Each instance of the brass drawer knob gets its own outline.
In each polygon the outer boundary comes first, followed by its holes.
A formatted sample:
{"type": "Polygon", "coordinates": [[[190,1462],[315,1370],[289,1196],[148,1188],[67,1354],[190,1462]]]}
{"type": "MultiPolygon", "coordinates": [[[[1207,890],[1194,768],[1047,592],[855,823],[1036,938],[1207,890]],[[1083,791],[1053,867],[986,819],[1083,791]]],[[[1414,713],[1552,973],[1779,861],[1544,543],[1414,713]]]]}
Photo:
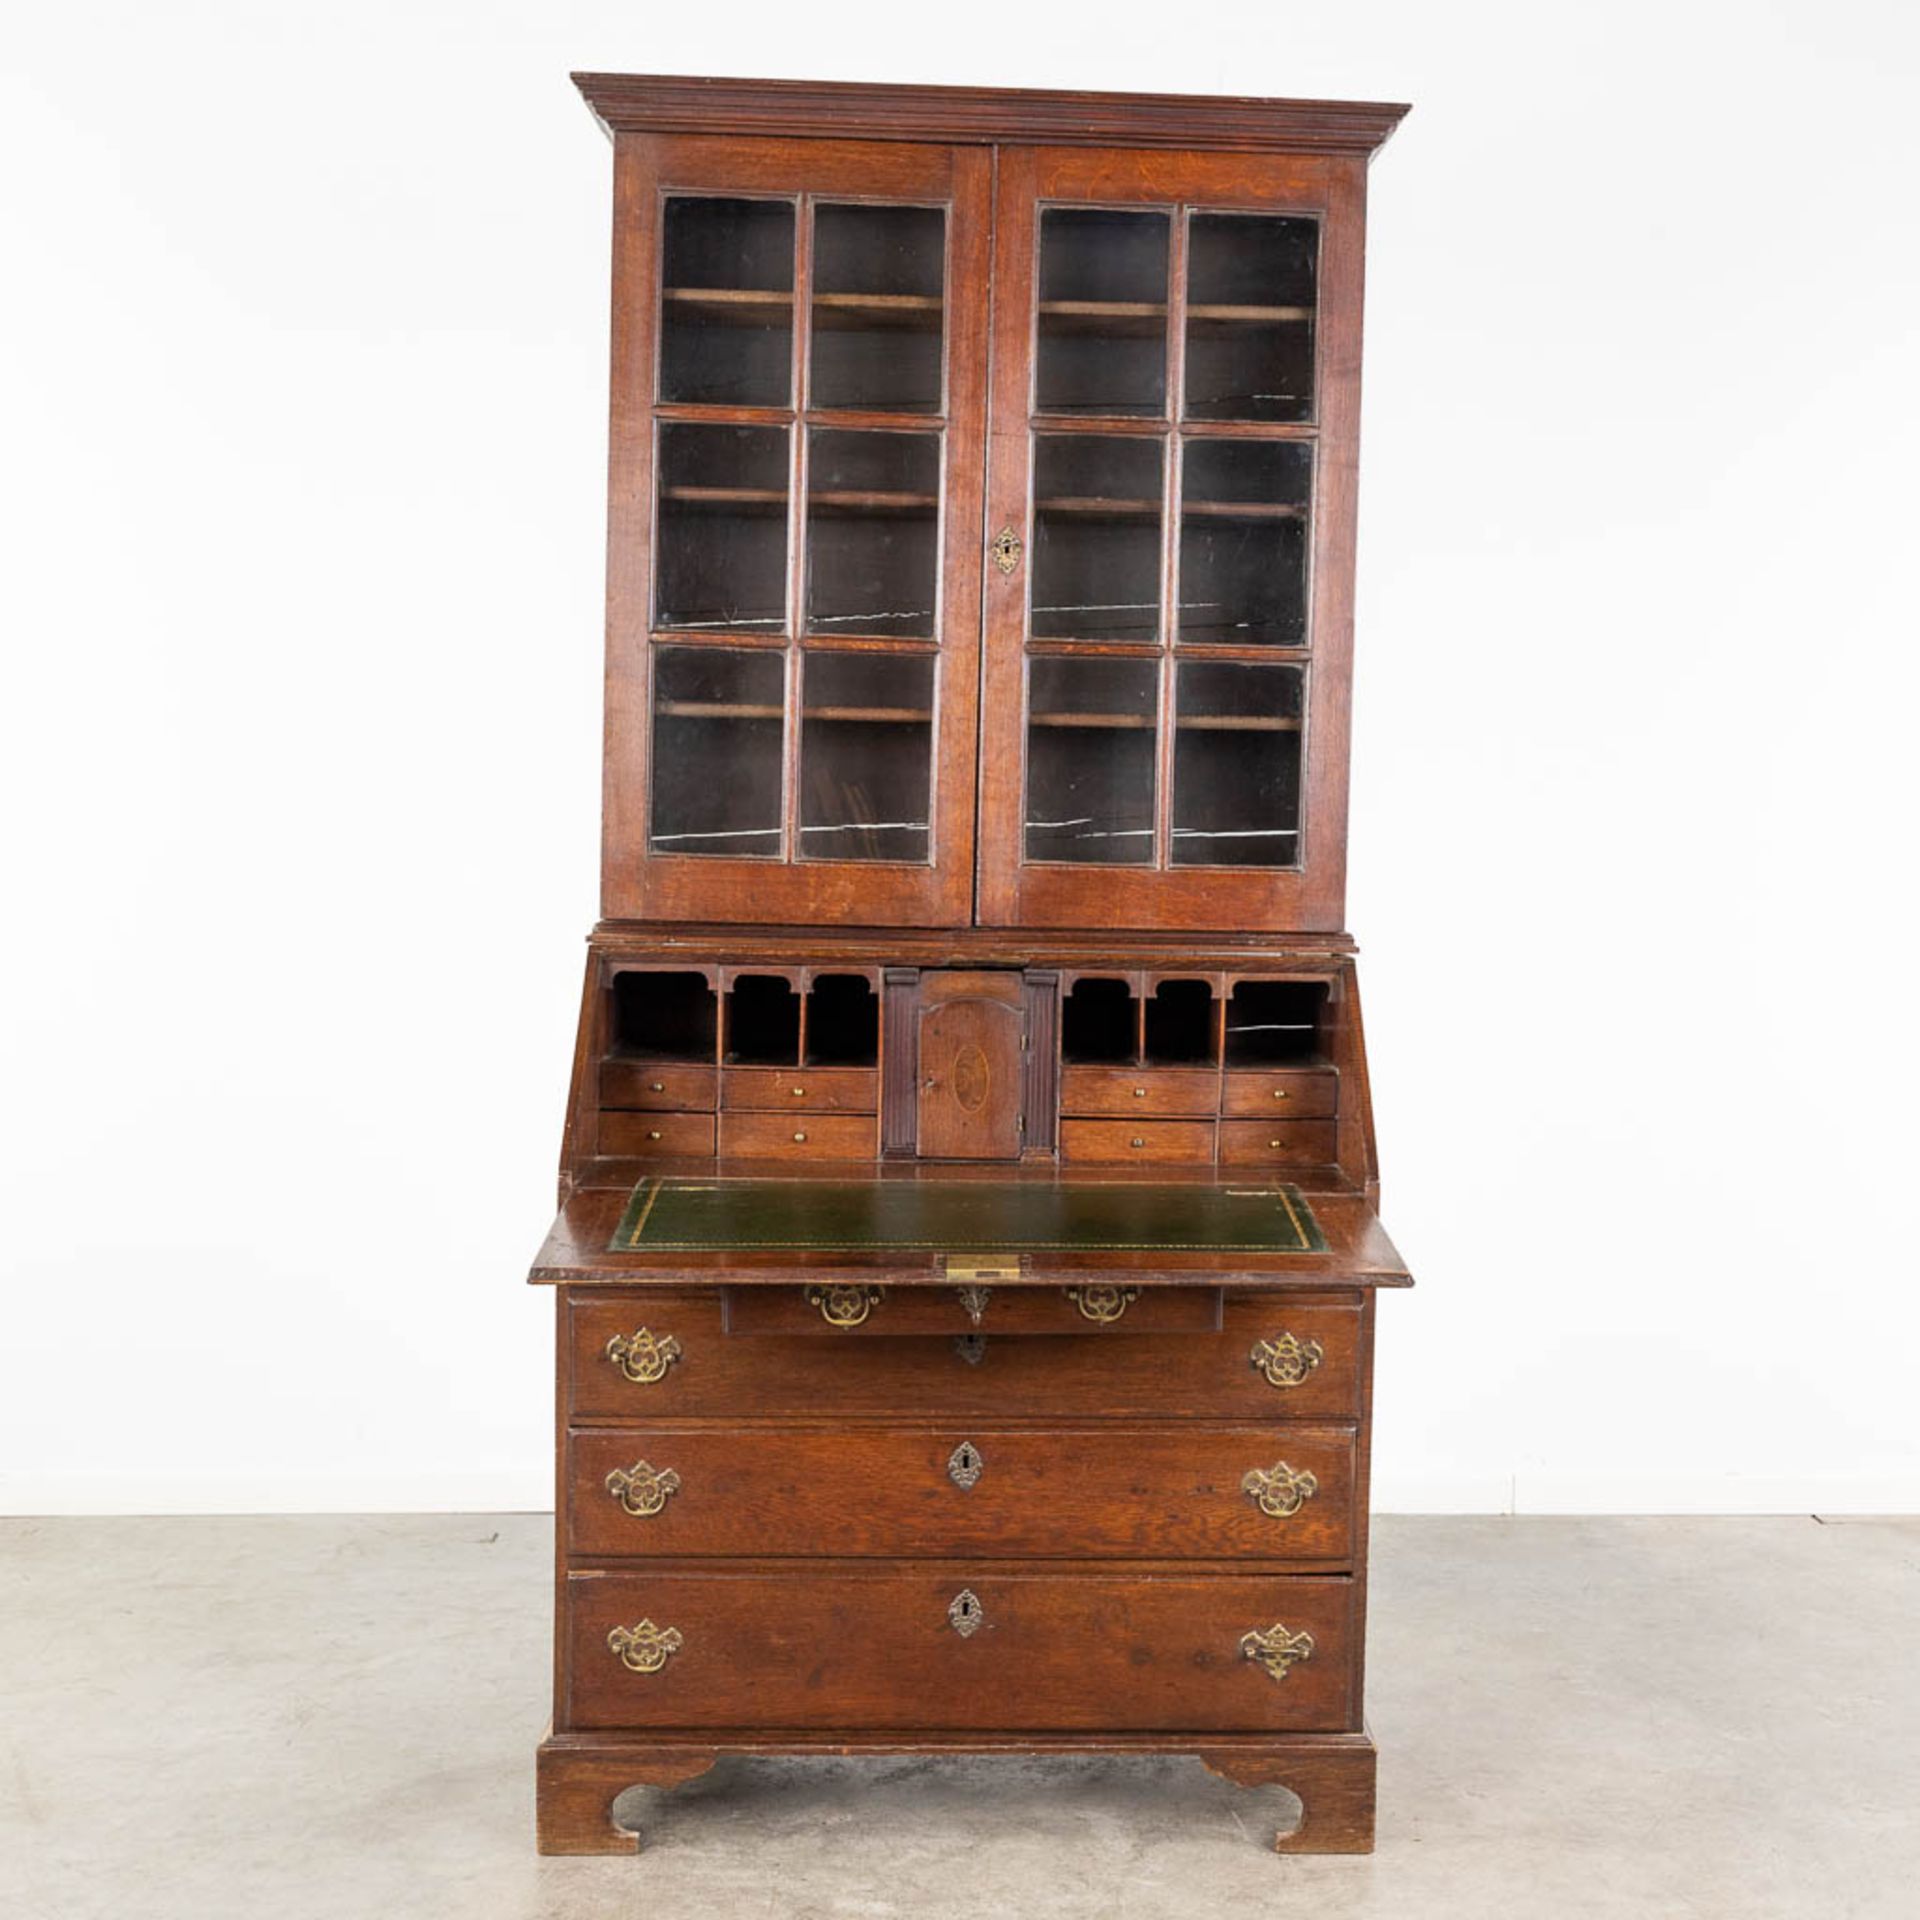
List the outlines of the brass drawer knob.
{"type": "Polygon", "coordinates": [[[796,1098],[804,1098],[806,1091],[805,1087],[801,1085],[795,1085],[790,1090],[791,1097],[796,1098]]]}
{"type": "Polygon", "coordinates": [[[681,1486],[680,1476],[673,1469],[657,1470],[642,1458],[630,1468],[616,1468],[606,1476],[605,1487],[630,1517],[650,1517],[663,1511],[669,1499],[681,1486]]]}
{"type": "Polygon", "coordinates": [[[797,1143],[804,1143],[808,1136],[804,1130],[795,1130],[792,1135],[793,1141],[797,1143]]]}
{"type": "Polygon", "coordinates": [[[1143,1137],[1136,1136],[1131,1138],[1129,1143],[1131,1148],[1136,1149],[1144,1148],[1146,1142],[1143,1137]]]}
{"type": "Polygon", "coordinates": [[[963,1638],[970,1638],[985,1622],[983,1606],[971,1589],[963,1589],[951,1601],[947,1610],[947,1615],[953,1630],[963,1638]]]}
{"type": "Polygon", "coordinates": [[[864,1323],[884,1297],[883,1288],[852,1285],[807,1288],[805,1296],[807,1303],[815,1308],[828,1324],[842,1328],[854,1328],[864,1323]]]}
{"type": "Polygon", "coordinates": [[[1272,1092],[1272,1097],[1276,1100],[1284,1100],[1290,1097],[1288,1089],[1276,1088],[1272,1092]]]}
{"type": "Polygon", "coordinates": [[[1317,1477],[1309,1471],[1296,1472],[1282,1459],[1270,1469],[1251,1468],[1243,1478],[1240,1486],[1264,1515],[1274,1518],[1287,1518],[1298,1512],[1305,1501],[1318,1493],[1317,1477]]]}
{"type": "Polygon", "coordinates": [[[657,1080],[649,1082],[649,1091],[657,1094],[662,1093],[666,1090],[664,1082],[657,1080]]]}
{"type": "Polygon", "coordinates": [[[657,1628],[650,1619],[643,1619],[631,1628],[616,1626],[608,1633],[607,1642],[610,1649],[630,1671],[649,1674],[661,1671],[670,1657],[679,1651],[684,1643],[683,1635],[676,1627],[657,1628]]]}
{"type": "Polygon", "coordinates": [[[1139,1289],[1114,1285],[1096,1285],[1064,1289],[1066,1297],[1074,1303],[1083,1317],[1097,1324],[1110,1324],[1119,1320],[1128,1308],[1138,1297],[1139,1289]]]}
{"type": "Polygon", "coordinates": [[[631,1335],[614,1335],[607,1344],[604,1357],[616,1366],[626,1380],[636,1384],[650,1384],[660,1381],[682,1356],[683,1349],[676,1337],[669,1333],[656,1336],[643,1325],[631,1335]]]}
{"type": "Polygon", "coordinates": [[[1311,1658],[1315,1650],[1314,1640],[1308,1632],[1292,1633],[1279,1622],[1268,1629],[1247,1631],[1238,1643],[1242,1657],[1260,1666],[1275,1683],[1284,1682],[1293,1665],[1311,1658]]]}
{"type": "Polygon", "coordinates": [[[1275,1339],[1258,1341],[1249,1353],[1250,1364],[1275,1388],[1284,1390],[1300,1386],[1322,1362],[1324,1355],[1321,1343],[1312,1338],[1302,1341],[1289,1331],[1283,1331],[1275,1339]]]}
{"type": "Polygon", "coordinates": [[[1148,1088],[1136,1086],[1132,1089],[1133,1097],[1138,1098],[1143,1098],[1147,1097],[1148,1088]]]}
{"type": "Polygon", "coordinates": [[[978,1482],[984,1469],[984,1458],[971,1441],[964,1441],[954,1450],[947,1463],[947,1473],[953,1483],[964,1490],[970,1489],[978,1482]]]}
{"type": "Polygon", "coordinates": [[[662,1130],[658,1129],[649,1129],[647,1136],[650,1141],[658,1141],[662,1139],[663,1135],[662,1130]]]}

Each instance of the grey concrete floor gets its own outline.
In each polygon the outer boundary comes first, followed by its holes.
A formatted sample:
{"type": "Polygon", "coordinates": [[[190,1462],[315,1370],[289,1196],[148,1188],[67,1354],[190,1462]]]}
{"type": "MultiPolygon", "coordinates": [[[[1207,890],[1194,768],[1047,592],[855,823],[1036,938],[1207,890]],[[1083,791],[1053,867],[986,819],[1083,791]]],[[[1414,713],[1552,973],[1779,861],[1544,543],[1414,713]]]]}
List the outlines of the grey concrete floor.
{"type": "Polygon", "coordinates": [[[1277,1858],[1262,1845],[1291,1801],[1232,1788],[1189,1760],[734,1761],[670,1797],[631,1795],[651,1845],[634,1859],[539,1860],[532,1850],[531,1751],[546,1718],[548,1520],[539,1516],[0,1521],[0,1913],[7,1920],[225,1920],[580,1917],[989,1920],[1002,1916],[1392,1915],[1424,1920],[1630,1915],[1913,1920],[1920,1912],[1920,1521],[1388,1519],[1377,1524],[1370,1716],[1382,1748],[1379,1850],[1372,1858],[1277,1858]]]}

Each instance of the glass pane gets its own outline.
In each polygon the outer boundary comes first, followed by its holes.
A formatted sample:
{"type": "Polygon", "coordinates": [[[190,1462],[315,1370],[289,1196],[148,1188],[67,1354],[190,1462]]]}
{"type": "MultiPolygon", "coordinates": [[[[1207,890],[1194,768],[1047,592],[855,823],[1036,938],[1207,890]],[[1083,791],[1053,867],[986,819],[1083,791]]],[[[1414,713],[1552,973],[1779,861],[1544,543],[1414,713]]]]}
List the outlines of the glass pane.
{"type": "Polygon", "coordinates": [[[942,400],[942,307],[944,284],[944,213],[937,208],[819,205],[815,214],[812,284],[811,406],[936,413],[942,400]]]}
{"type": "Polygon", "coordinates": [[[660,427],[658,537],[656,543],[656,628],[783,631],[785,627],[788,464],[788,431],[783,428],[743,428],[677,423],[660,427]]]}
{"type": "Polygon", "coordinates": [[[1292,867],[1298,861],[1303,669],[1187,660],[1178,665],[1171,857],[1174,866],[1292,867]]]}
{"type": "Polygon", "coordinates": [[[1025,846],[1027,860],[1107,864],[1149,864],[1153,861],[1154,778],[1158,665],[1155,661],[1037,657],[1030,661],[1025,846]]]}
{"type": "Polygon", "coordinates": [[[785,658],[782,652],[660,647],[654,653],[653,785],[650,844],[656,851],[711,856],[777,856],[780,851],[785,658]]]}
{"type": "Polygon", "coordinates": [[[794,210],[789,202],[677,197],[667,201],[664,220],[659,391],[663,401],[786,406],[791,403],[794,210]]]}
{"type": "Polygon", "coordinates": [[[1166,318],[1170,221],[1166,213],[1054,208],[1041,213],[1035,405],[1042,412],[1162,416],[1166,405],[1166,318]]]}
{"type": "Polygon", "coordinates": [[[1190,220],[1184,397],[1185,418],[1202,420],[1303,421],[1312,418],[1314,398],[1314,315],[1318,228],[1311,218],[1196,213],[1190,220]]]}
{"type": "Polygon", "coordinates": [[[868,652],[813,653],[804,661],[801,781],[801,854],[817,860],[925,861],[928,856],[933,718],[934,658],[868,652]]]}
{"type": "Polygon", "coordinates": [[[1163,448],[1161,441],[1098,435],[1049,435],[1036,438],[1034,452],[1035,536],[1032,570],[1031,634],[1040,638],[1098,638],[1153,641],[1159,637],[1160,615],[1163,448]]]}
{"type": "Polygon", "coordinates": [[[1312,451],[1305,443],[1249,440],[1188,441],[1184,453],[1178,634],[1182,640],[1301,646],[1307,645],[1307,533],[1312,451]]]}
{"type": "Polygon", "coordinates": [[[932,639],[937,624],[939,436],[815,429],[810,436],[807,536],[807,631],[814,633],[932,639]]]}

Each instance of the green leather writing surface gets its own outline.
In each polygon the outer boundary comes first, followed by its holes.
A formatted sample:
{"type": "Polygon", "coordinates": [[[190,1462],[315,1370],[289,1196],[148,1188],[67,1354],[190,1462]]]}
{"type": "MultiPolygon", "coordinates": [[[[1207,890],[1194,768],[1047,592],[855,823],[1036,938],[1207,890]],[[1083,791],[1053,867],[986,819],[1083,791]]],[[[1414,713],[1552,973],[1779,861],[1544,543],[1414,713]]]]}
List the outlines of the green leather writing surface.
{"type": "Polygon", "coordinates": [[[984,1181],[685,1179],[654,1176],[636,1185],[611,1244],[611,1251],[714,1251],[758,1249],[1155,1251],[1187,1249],[1268,1253],[1323,1252],[1327,1245],[1305,1199],[1289,1184],[1233,1185],[984,1181]]]}

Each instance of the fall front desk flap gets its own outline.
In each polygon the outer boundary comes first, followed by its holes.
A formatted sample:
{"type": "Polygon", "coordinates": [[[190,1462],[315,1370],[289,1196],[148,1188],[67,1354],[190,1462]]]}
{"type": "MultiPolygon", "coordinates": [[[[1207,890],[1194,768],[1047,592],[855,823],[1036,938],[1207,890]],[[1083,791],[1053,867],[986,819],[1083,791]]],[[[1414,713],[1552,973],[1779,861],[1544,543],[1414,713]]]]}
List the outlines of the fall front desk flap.
{"type": "Polygon", "coordinates": [[[1195,1249],[1245,1253],[1320,1253],[1328,1247],[1307,1202],[1294,1186],[1276,1183],[1224,1185],[986,1181],[805,1180],[653,1177],[636,1185],[610,1245],[610,1251],[716,1251],[761,1249],[1163,1251],[1195,1249]]]}

